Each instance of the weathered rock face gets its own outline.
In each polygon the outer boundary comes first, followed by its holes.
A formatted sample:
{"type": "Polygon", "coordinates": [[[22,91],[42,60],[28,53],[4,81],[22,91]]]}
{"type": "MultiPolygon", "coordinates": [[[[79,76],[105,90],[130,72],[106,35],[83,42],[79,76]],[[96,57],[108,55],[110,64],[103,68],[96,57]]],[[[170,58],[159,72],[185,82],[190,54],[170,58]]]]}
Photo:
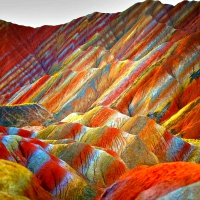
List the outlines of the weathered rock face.
{"type": "Polygon", "coordinates": [[[13,162],[0,159],[0,178],[1,176],[0,183],[0,192],[1,190],[0,197],[3,199],[25,199],[23,200],[30,199],[47,199],[51,200],[56,199],[56,198],[52,196],[49,192],[45,191],[40,184],[40,180],[36,178],[34,174],[32,173],[26,168],[18,164],[13,162]]]}
{"type": "Polygon", "coordinates": [[[55,120],[52,114],[44,108],[41,106],[37,104],[21,104],[23,105],[5,106],[0,106],[0,125],[9,126],[7,127],[12,126],[19,127],[28,126],[47,125],[55,120]]]}
{"type": "MultiPolygon", "coordinates": [[[[79,175],[78,170],[76,172],[72,167],[62,160],[48,153],[50,150],[53,154],[55,149],[61,153],[61,155],[65,153],[65,149],[67,150],[67,148],[64,149],[59,145],[48,145],[48,144],[36,139],[31,139],[25,138],[18,136],[2,136],[0,146],[1,153],[0,158],[6,159],[15,162],[19,163],[24,166],[28,168],[32,172],[33,172],[40,181],[41,185],[46,191],[51,192],[55,196],[62,199],[66,199],[69,195],[71,199],[80,198],[92,199],[101,192],[97,188],[79,175]],[[76,186],[76,188],[73,187],[76,186]]],[[[126,168],[124,164],[116,159],[116,163],[122,168],[119,172],[119,176],[116,176],[114,180],[118,178],[124,172],[126,168]]],[[[110,163],[115,167],[117,167],[112,162],[112,158],[109,159],[110,163]]],[[[103,167],[101,164],[99,167],[102,172],[103,167]]],[[[27,183],[23,183],[26,185],[27,183]]],[[[102,157],[105,158],[106,156],[102,157]]]]}
{"type": "Polygon", "coordinates": [[[182,199],[198,199],[200,194],[199,187],[200,182],[196,182],[196,183],[191,184],[187,186],[180,188],[171,192],[164,196],[158,199],[160,200],[164,200],[179,199],[177,200],[182,199]]]}
{"type": "Polygon", "coordinates": [[[1,183],[0,194],[0,199],[74,199],[96,199],[177,199],[181,197],[197,199],[198,195],[200,152],[200,116],[200,54],[200,2],[193,2],[184,1],[174,6],[163,4],[158,1],[146,1],[134,5],[121,13],[108,14],[96,12],[63,25],[34,28],[15,25],[4,21],[0,21],[0,139],[0,162],[1,168],[0,177],[11,178],[5,183],[1,183]],[[16,188],[16,192],[11,191],[11,187],[16,188]]]}
{"type": "MultiPolygon", "coordinates": [[[[135,199],[139,200],[144,199],[151,199],[149,200],[157,199],[173,191],[175,195],[177,189],[187,186],[200,180],[200,176],[199,172],[200,168],[200,165],[193,163],[175,162],[173,163],[166,163],[150,167],[146,166],[142,166],[129,171],[120,177],[111,187],[107,188],[103,195],[102,195],[101,199],[128,199],[126,200],[135,199]]],[[[185,187],[184,191],[180,190],[182,194],[187,191],[185,187]]],[[[192,184],[190,187],[194,187],[192,184]]]]}

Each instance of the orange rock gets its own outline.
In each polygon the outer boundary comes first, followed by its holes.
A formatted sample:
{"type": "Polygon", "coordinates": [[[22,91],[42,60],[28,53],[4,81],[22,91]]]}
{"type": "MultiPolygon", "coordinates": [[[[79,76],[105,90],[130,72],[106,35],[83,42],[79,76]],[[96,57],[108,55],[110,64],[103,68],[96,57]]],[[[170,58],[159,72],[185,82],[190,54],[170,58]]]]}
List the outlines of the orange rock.
{"type": "Polygon", "coordinates": [[[101,200],[111,200],[124,199],[128,200],[135,199],[142,193],[148,196],[147,200],[148,199],[156,199],[159,197],[163,196],[172,191],[196,182],[200,180],[200,164],[181,162],[175,162],[173,163],[168,163],[160,164],[150,167],[146,166],[142,166],[129,171],[120,177],[111,187],[107,188],[103,195],[102,194],[101,200]]]}

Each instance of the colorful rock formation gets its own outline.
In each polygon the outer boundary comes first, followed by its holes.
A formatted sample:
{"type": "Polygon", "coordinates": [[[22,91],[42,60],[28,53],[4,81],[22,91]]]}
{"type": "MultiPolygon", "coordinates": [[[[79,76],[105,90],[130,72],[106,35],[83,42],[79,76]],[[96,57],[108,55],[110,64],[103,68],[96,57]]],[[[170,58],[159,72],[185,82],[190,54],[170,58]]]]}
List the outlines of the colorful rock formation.
{"type": "Polygon", "coordinates": [[[46,26],[35,28],[21,26],[4,21],[0,21],[0,128],[0,175],[2,179],[0,190],[0,199],[83,199],[88,200],[113,199],[153,199],[198,199],[199,195],[200,169],[200,116],[200,66],[200,2],[190,1],[184,1],[174,6],[163,4],[158,1],[146,1],[134,5],[121,13],[108,14],[96,12],[74,20],[68,23],[56,26],[46,26]]]}

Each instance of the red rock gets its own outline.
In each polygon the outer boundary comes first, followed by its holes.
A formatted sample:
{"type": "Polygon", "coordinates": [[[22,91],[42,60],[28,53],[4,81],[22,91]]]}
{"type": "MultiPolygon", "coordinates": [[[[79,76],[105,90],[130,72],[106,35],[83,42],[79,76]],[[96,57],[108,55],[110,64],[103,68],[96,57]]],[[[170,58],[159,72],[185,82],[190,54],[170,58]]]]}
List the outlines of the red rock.
{"type": "Polygon", "coordinates": [[[141,193],[141,198],[142,193],[148,196],[148,199],[154,199],[165,195],[170,192],[179,188],[196,182],[200,180],[200,165],[193,163],[177,162],[175,163],[169,163],[159,164],[151,167],[145,166],[139,167],[129,171],[120,177],[111,187],[107,188],[101,198],[102,200],[105,199],[128,199],[126,200],[135,199],[140,199],[139,196],[141,193]]]}

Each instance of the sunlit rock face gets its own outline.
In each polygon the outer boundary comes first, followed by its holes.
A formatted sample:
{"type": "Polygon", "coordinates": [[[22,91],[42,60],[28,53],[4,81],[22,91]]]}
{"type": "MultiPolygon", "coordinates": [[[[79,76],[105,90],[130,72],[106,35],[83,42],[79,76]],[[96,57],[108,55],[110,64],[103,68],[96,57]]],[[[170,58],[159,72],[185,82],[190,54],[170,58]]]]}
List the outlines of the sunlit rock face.
{"type": "Polygon", "coordinates": [[[86,200],[111,199],[135,199],[139,200],[150,199],[199,199],[200,167],[200,64],[200,2],[193,2],[184,1],[174,6],[163,4],[158,1],[146,1],[134,5],[121,13],[107,14],[96,12],[61,25],[35,28],[21,26],[4,21],[0,21],[0,139],[0,199],[82,199],[86,200]]]}
{"type": "Polygon", "coordinates": [[[36,178],[34,174],[32,173],[26,168],[19,164],[1,159],[0,160],[0,165],[1,169],[0,172],[1,178],[0,183],[1,181],[0,188],[1,191],[0,194],[1,199],[20,199],[24,200],[29,199],[39,199],[43,200],[47,199],[51,200],[56,199],[53,195],[43,189],[40,184],[40,180],[36,178]]]}
{"type": "MultiPolygon", "coordinates": [[[[183,200],[184,198],[184,194],[182,190],[184,190],[186,196],[187,188],[191,187],[192,190],[195,191],[195,186],[199,184],[200,176],[199,174],[200,166],[199,164],[179,162],[173,163],[166,163],[150,167],[148,166],[142,166],[129,171],[119,178],[111,187],[107,188],[103,195],[101,199],[125,199],[129,200],[134,199],[140,200],[149,199],[151,200],[156,199],[169,199],[164,195],[168,194],[169,198],[176,195],[179,188],[179,195],[183,195],[183,200]]],[[[196,194],[192,194],[188,190],[188,196],[193,197],[191,198],[195,200],[196,194]]],[[[178,197],[174,199],[179,199],[178,197]]]]}

